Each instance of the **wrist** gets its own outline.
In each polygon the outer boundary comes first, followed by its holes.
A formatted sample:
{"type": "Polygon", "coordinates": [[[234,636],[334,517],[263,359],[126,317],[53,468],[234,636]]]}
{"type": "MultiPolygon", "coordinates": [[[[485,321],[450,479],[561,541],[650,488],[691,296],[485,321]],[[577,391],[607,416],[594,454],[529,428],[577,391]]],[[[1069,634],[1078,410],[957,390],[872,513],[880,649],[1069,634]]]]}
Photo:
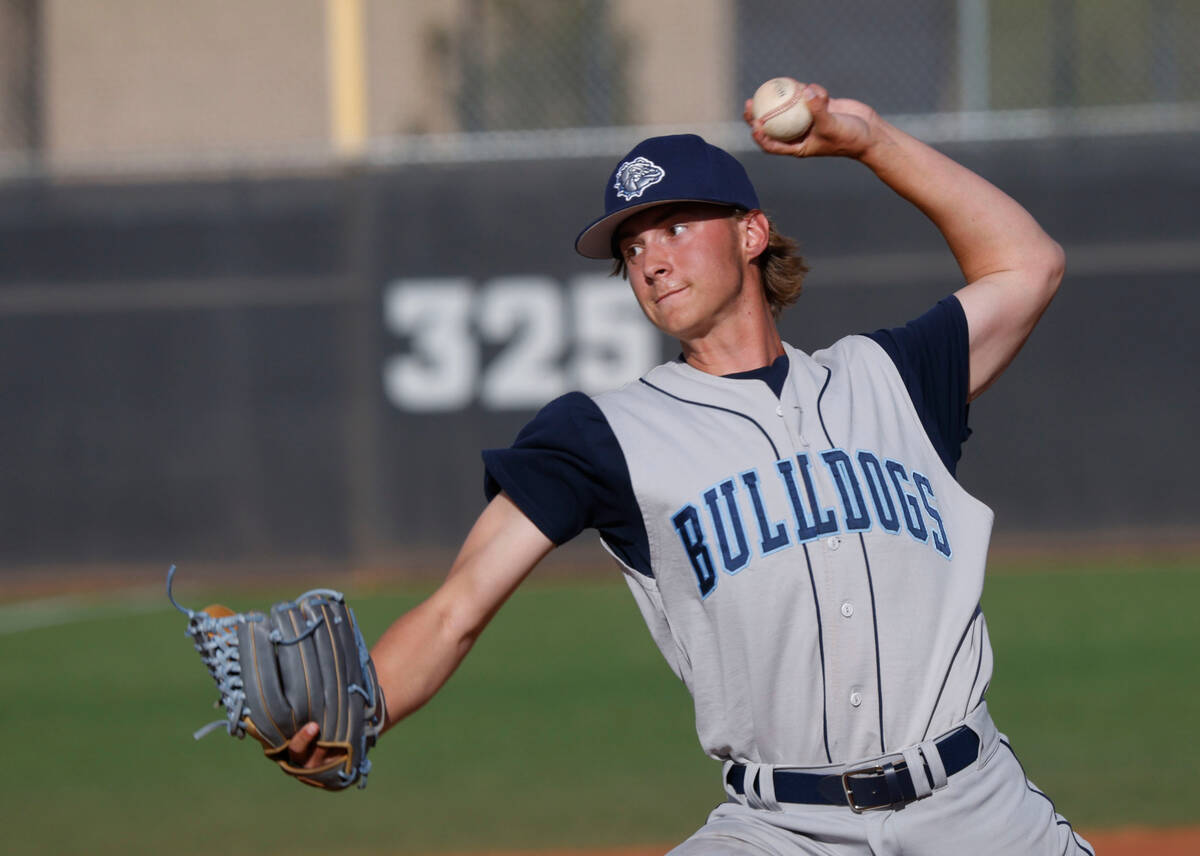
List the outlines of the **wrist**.
{"type": "Polygon", "coordinates": [[[890,151],[894,149],[897,139],[898,129],[876,114],[872,113],[865,121],[866,125],[866,131],[863,144],[852,156],[874,170],[886,163],[890,151]]]}

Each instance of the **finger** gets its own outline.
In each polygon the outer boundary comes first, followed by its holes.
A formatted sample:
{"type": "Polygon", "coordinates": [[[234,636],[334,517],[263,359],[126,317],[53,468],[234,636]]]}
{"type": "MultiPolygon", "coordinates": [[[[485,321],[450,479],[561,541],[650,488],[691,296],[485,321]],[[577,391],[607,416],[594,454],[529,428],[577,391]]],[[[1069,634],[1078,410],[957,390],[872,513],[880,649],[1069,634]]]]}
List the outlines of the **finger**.
{"type": "Polygon", "coordinates": [[[771,154],[788,155],[803,155],[803,140],[807,138],[802,137],[800,142],[794,141],[782,141],[769,136],[766,132],[761,121],[755,119],[755,123],[751,126],[751,134],[754,140],[764,152],[771,154]]]}
{"type": "MultiPolygon", "coordinates": [[[[812,129],[796,139],[785,141],[777,140],[767,135],[760,120],[753,118],[753,98],[745,102],[744,117],[750,128],[752,137],[763,151],[772,154],[802,157],[812,154],[813,146],[810,140],[812,129]]],[[[818,124],[817,114],[827,112],[829,99],[827,91],[818,84],[799,83],[801,95],[813,116],[813,126],[818,124]]]]}
{"type": "Polygon", "coordinates": [[[302,766],[313,754],[315,747],[315,741],[319,733],[319,725],[315,722],[309,722],[291,738],[288,744],[288,752],[291,763],[295,766],[302,766]]]}
{"type": "Polygon", "coordinates": [[[802,95],[810,111],[815,114],[818,112],[823,112],[827,111],[829,103],[829,96],[827,91],[822,85],[811,83],[803,86],[802,95]]]}

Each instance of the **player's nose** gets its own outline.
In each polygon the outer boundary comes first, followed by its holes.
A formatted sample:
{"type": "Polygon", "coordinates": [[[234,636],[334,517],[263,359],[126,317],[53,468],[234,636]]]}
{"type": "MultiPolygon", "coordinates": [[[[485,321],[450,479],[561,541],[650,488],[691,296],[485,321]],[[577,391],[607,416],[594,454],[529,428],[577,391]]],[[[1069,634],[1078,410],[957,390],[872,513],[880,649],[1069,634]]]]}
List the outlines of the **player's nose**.
{"type": "Polygon", "coordinates": [[[649,283],[669,275],[672,269],[669,253],[655,242],[647,242],[643,252],[642,267],[643,275],[649,283]]]}

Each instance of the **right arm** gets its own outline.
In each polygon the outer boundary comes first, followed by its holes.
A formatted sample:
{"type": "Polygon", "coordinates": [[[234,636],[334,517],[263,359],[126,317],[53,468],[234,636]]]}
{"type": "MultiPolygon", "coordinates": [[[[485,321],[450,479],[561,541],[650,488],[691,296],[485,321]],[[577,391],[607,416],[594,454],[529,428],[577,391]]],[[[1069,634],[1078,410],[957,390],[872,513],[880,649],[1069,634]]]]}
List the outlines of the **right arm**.
{"type": "Polygon", "coordinates": [[[747,100],[745,114],[755,140],[766,152],[801,157],[837,155],[859,159],[894,191],[922,211],[941,232],[960,267],[966,284],[955,293],[968,323],[969,374],[968,401],[982,393],[1013,360],[1056,292],[1064,271],[1063,251],[1020,204],[982,177],[880,118],[870,106],[848,99],[830,99],[822,87],[811,84],[805,88],[805,98],[813,117],[812,129],[796,142],[786,143],[769,139],[752,115],[752,103],[747,100]]]}

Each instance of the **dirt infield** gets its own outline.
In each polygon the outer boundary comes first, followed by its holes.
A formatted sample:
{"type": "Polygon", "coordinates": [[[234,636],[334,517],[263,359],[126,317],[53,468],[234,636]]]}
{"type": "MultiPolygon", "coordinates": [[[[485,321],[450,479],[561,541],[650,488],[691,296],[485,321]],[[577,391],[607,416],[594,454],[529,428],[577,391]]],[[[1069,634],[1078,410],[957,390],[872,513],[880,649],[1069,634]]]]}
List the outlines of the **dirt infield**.
{"type": "Polygon", "coordinates": [[[1082,833],[1095,846],[1098,856],[1139,856],[1143,854],[1155,854],[1159,856],[1192,856],[1200,852],[1200,826],[1168,829],[1158,829],[1138,827],[1082,833]]]}
{"type": "MultiPolygon", "coordinates": [[[[1143,856],[1148,853],[1157,856],[1193,856],[1200,853],[1200,826],[1191,827],[1160,829],[1137,827],[1110,830],[1084,831],[1080,832],[1095,848],[1097,856],[1143,856]]],[[[480,854],[464,854],[460,856],[661,856],[674,845],[602,849],[582,849],[543,851],[527,851],[480,854]]]]}

